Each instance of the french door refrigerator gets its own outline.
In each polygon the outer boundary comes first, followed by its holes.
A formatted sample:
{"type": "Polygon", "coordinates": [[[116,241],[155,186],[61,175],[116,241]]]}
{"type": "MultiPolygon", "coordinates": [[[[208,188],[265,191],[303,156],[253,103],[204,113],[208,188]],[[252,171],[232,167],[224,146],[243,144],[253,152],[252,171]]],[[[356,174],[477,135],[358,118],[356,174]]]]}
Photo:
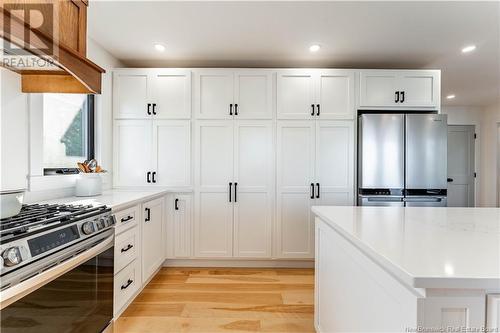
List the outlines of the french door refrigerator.
{"type": "Polygon", "coordinates": [[[358,121],[358,205],[365,206],[446,206],[447,180],[447,115],[436,114],[394,113],[366,113],[360,115],[358,121]]]}

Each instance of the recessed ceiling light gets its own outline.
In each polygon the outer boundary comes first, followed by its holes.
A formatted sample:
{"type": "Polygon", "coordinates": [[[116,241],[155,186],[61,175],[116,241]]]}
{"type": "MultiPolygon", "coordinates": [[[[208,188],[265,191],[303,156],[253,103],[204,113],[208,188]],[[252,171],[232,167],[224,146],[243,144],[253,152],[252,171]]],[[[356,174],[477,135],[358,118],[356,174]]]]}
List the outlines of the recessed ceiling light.
{"type": "Polygon", "coordinates": [[[153,45],[155,46],[154,47],[157,51],[161,52],[165,51],[165,46],[163,44],[157,43],[153,45]]]}
{"type": "Polygon", "coordinates": [[[471,45],[467,46],[463,48],[462,48],[461,52],[462,50],[462,53],[468,53],[473,51],[477,48],[476,47],[475,45],[471,45]]]}
{"type": "Polygon", "coordinates": [[[320,50],[321,46],[317,44],[313,44],[315,45],[311,45],[309,48],[310,52],[318,52],[320,50]]]}
{"type": "Polygon", "coordinates": [[[446,98],[449,99],[454,99],[456,96],[453,94],[449,94],[451,95],[447,95],[446,98]]]}

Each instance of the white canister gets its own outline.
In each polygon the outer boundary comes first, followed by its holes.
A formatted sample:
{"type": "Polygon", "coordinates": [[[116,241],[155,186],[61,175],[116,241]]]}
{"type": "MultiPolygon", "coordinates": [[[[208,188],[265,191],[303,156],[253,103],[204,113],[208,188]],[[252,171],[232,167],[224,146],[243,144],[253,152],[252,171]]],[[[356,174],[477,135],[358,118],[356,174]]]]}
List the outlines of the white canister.
{"type": "Polygon", "coordinates": [[[100,173],[80,173],[76,181],[75,195],[83,197],[88,196],[93,196],[102,194],[102,179],[100,173]]]}

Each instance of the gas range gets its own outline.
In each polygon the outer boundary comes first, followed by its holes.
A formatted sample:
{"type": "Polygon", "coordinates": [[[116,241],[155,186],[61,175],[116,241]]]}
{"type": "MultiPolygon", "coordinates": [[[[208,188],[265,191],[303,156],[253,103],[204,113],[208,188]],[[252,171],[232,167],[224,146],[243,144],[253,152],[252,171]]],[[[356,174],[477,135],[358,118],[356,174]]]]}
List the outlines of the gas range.
{"type": "Polygon", "coordinates": [[[93,245],[93,240],[99,241],[102,237],[97,236],[107,231],[106,237],[116,222],[111,214],[111,208],[104,206],[45,204],[24,205],[19,215],[0,220],[0,288],[4,289],[57,265],[59,263],[87,249],[93,245]]]}

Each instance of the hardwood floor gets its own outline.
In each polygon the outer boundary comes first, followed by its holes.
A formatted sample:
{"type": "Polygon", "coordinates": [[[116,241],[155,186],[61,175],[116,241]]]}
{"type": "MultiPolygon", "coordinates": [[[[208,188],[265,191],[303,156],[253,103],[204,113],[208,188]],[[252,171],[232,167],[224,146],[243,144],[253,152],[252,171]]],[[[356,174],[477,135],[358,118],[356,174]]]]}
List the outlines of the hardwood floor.
{"type": "Polygon", "coordinates": [[[291,332],[298,333],[315,332],[313,324],[313,307],[314,269],[306,269],[200,268],[163,268],[152,280],[115,323],[113,329],[114,333],[179,332],[291,332]]]}

